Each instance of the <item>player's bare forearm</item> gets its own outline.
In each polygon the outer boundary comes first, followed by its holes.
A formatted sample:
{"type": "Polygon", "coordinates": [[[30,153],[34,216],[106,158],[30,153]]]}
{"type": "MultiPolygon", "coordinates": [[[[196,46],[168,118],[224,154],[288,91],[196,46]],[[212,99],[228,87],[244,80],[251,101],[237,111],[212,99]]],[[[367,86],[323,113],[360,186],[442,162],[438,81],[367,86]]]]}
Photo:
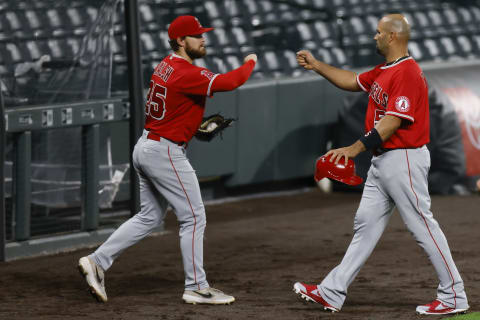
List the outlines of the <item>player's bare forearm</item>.
{"type": "Polygon", "coordinates": [[[296,55],[296,57],[298,64],[307,70],[313,70],[339,88],[344,90],[351,91],[360,91],[361,89],[358,84],[356,80],[356,73],[331,66],[318,60],[312,55],[310,51],[306,50],[300,50],[296,55]]]}
{"type": "Polygon", "coordinates": [[[341,158],[345,158],[345,165],[347,165],[349,157],[350,158],[354,158],[360,153],[366,150],[366,149],[363,143],[359,140],[358,139],[355,143],[349,146],[341,148],[329,150],[325,155],[326,156],[331,155],[330,160],[332,162],[338,163],[341,159],[341,158]]]}
{"type": "Polygon", "coordinates": [[[316,60],[314,64],[313,70],[337,87],[344,90],[357,92],[355,91],[362,91],[356,80],[356,73],[351,71],[338,68],[332,66],[323,62],[316,60]]]}
{"type": "Polygon", "coordinates": [[[402,122],[402,119],[398,117],[390,115],[386,115],[376,124],[375,128],[378,132],[382,140],[383,141],[387,141],[395,132],[400,126],[402,122]]]}

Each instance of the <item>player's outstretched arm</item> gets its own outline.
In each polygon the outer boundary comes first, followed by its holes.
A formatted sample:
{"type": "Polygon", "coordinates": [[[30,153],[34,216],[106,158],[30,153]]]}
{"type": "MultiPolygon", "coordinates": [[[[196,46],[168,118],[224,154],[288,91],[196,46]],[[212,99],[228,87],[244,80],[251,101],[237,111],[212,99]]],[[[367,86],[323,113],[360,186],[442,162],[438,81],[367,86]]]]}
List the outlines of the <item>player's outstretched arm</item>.
{"type": "Polygon", "coordinates": [[[244,59],[244,64],[238,68],[224,74],[220,74],[213,80],[211,92],[231,91],[235,89],[245,83],[250,76],[255,66],[257,59],[256,54],[248,54],[244,59]]]}
{"type": "Polygon", "coordinates": [[[297,52],[296,56],[298,64],[307,70],[313,70],[339,88],[344,90],[351,91],[361,91],[356,79],[356,73],[351,71],[341,69],[322,62],[318,60],[312,55],[310,51],[306,50],[302,50],[297,52]]]}

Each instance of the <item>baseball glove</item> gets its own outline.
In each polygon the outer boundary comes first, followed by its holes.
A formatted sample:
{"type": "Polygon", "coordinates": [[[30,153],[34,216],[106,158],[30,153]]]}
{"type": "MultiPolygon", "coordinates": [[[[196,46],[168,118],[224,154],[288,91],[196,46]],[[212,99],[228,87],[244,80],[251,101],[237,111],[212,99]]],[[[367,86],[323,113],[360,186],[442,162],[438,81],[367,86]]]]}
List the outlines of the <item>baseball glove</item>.
{"type": "Polygon", "coordinates": [[[195,135],[198,140],[203,141],[209,142],[216,136],[219,134],[221,135],[224,130],[231,125],[231,123],[236,120],[231,118],[227,119],[219,114],[214,114],[204,118],[200,126],[195,135]]]}

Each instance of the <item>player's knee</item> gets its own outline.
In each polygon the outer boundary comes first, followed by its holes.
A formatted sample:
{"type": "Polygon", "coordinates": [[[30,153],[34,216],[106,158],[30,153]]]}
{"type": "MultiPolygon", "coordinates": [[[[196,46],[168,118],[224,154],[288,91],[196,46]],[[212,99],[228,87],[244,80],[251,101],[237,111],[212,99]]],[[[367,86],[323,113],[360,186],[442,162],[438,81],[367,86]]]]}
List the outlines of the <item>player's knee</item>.
{"type": "Polygon", "coordinates": [[[138,221],[142,224],[147,226],[154,227],[158,226],[161,222],[161,217],[155,214],[137,214],[136,217],[138,221]]]}
{"type": "Polygon", "coordinates": [[[206,224],[206,218],[205,211],[201,211],[197,216],[197,227],[202,229],[205,228],[206,224]]]}
{"type": "Polygon", "coordinates": [[[367,212],[364,210],[358,210],[355,216],[354,223],[354,231],[358,231],[367,228],[372,220],[372,215],[367,212]]]}
{"type": "Polygon", "coordinates": [[[205,209],[203,203],[201,203],[193,207],[193,210],[197,227],[204,227],[206,224],[206,218],[205,209]]]}
{"type": "Polygon", "coordinates": [[[179,215],[183,218],[179,220],[180,226],[183,228],[193,227],[194,225],[197,229],[200,228],[205,227],[206,223],[206,219],[205,212],[202,206],[202,210],[197,210],[185,212],[184,213],[179,215]]]}

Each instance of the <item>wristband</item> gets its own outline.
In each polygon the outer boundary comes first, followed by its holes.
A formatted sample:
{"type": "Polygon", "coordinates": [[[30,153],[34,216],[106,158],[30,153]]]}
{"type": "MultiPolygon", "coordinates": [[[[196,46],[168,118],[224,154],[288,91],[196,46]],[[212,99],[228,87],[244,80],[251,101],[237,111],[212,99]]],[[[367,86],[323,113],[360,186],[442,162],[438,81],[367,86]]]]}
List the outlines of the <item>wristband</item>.
{"type": "Polygon", "coordinates": [[[368,132],[362,137],[359,140],[364,144],[366,149],[369,150],[375,149],[381,146],[383,142],[378,132],[374,127],[373,129],[368,132]]]}

